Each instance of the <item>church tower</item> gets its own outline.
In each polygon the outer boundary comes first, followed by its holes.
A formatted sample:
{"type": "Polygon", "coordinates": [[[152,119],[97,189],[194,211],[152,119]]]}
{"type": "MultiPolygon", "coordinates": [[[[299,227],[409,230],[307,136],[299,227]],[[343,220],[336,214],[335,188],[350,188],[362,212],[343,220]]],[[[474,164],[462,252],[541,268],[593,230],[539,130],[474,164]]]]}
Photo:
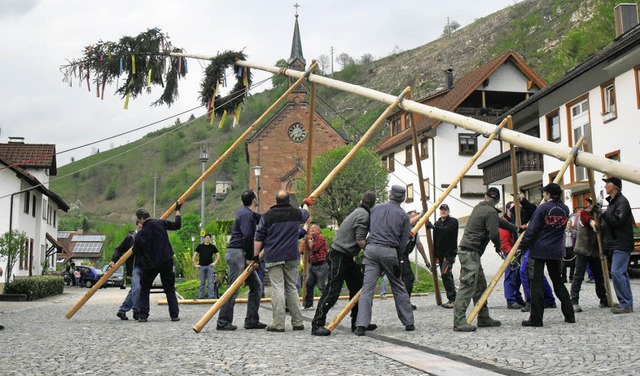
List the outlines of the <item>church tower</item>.
{"type": "MultiPolygon", "coordinates": [[[[303,55],[302,48],[298,19],[297,8],[296,6],[296,11],[294,29],[291,51],[290,57],[287,62],[288,64],[288,68],[291,69],[304,72],[306,68],[306,61],[303,55]]],[[[299,85],[294,90],[289,97],[289,101],[294,101],[298,98],[298,102],[306,97],[306,90],[303,85],[299,85]]],[[[297,80],[292,77],[289,77],[289,87],[297,80]]]]}

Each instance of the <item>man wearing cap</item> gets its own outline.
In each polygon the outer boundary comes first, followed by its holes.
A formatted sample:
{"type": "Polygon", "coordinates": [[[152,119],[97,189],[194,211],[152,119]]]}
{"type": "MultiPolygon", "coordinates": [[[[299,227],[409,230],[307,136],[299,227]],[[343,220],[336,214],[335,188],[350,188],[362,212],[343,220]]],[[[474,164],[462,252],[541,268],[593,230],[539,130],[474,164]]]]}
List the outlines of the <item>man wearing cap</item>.
{"type": "Polygon", "coordinates": [[[579,295],[587,266],[591,267],[595,283],[595,290],[600,302],[600,308],[608,307],[608,303],[599,253],[596,232],[597,230],[595,221],[592,216],[594,206],[591,198],[587,198],[588,206],[580,212],[576,227],[577,233],[574,248],[574,252],[576,257],[574,274],[571,283],[570,295],[573,306],[575,312],[583,312],[579,304],[579,295]]]}
{"type": "Polygon", "coordinates": [[[450,216],[450,210],[447,204],[442,204],[439,208],[440,212],[440,216],[433,226],[429,226],[433,231],[433,235],[435,255],[439,262],[442,281],[445,289],[448,301],[440,306],[445,308],[453,309],[456,298],[456,291],[452,269],[457,253],[457,242],[459,226],[457,219],[450,216]]]}
{"type": "Polygon", "coordinates": [[[561,271],[564,246],[564,233],[570,213],[569,208],[561,202],[562,190],[558,184],[551,183],[543,188],[543,198],[545,202],[536,209],[528,225],[521,244],[523,248],[530,248],[530,258],[529,262],[533,262],[533,276],[531,280],[531,307],[529,319],[522,321],[522,326],[543,327],[544,301],[543,284],[544,270],[545,264],[555,293],[561,303],[561,309],[566,323],[575,323],[575,315],[569,294],[562,280],[561,271]]]}
{"type": "MultiPolygon", "coordinates": [[[[611,275],[613,282],[615,292],[619,302],[618,306],[611,308],[612,313],[617,314],[629,313],[633,312],[633,300],[629,277],[627,269],[630,257],[630,253],[634,248],[634,243],[633,228],[635,223],[628,200],[621,192],[622,183],[620,179],[615,177],[609,177],[602,180],[605,182],[605,191],[609,195],[606,199],[609,204],[607,209],[601,214],[603,237],[603,243],[604,249],[612,254],[611,275]]],[[[595,209],[598,211],[599,207],[595,209]]]]}
{"type": "MultiPolygon", "coordinates": [[[[484,196],[484,200],[473,209],[467,224],[459,247],[458,254],[461,264],[460,285],[454,305],[454,323],[453,330],[460,332],[470,332],[476,330],[476,326],[467,324],[466,311],[471,300],[477,303],[487,286],[485,277],[481,262],[481,257],[490,240],[494,245],[496,252],[500,252],[501,245],[499,231],[500,225],[517,232],[517,226],[505,221],[499,221],[498,210],[494,207],[500,201],[500,192],[496,187],[490,187],[484,196]]],[[[500,326],[501,322],[490,317],[488,308],[485,303],[479,312],[477,323],[478,327],[487,327],[500,326]]]]}
{"type": "Polygon", "coordinates": [[[408,294],[401,277],[401,265],[402,255],[409,239],[411,232],[409,217],[399,205],[405,200],[405,187],[398,185],[393,185],[389,195],[389,202],[371,208],[369,236],[365,250],[363,263],[365,267],[363,284],[356,324],[355,335],[363,336],[371,321],[373,296],[377,281],[382,273],[387,274],[391,287],[398,316],[407,331],[415,331],[413,312],[408,294]]]}
{"type": "Polygon", "coordinates": [[[142,227],[135,237],[133,245],[133,255],[142,261],[143,269],[141,280],[139,322],[147,322],[150,308],[149,297],[151,287],[155,278],[159,273],[168,305],[171,321],[179,321],[179,308],[175,292],[175,275],[173,270],[174,262],[173,257],[174,253],[166,230],[178,230],[181,226],[181,217],[180,213],[181,203],[175,202],[175,222],[158,219],[151,219],[148,211],[142,208],[137,210],[136,216],[142,227]]]}

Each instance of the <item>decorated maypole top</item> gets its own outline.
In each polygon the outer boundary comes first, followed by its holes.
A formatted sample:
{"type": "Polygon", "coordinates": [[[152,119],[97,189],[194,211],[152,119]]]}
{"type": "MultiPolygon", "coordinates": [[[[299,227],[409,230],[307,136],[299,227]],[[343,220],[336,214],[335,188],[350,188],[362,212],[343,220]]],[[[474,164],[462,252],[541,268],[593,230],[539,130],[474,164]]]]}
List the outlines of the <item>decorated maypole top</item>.
{"type": "MultiPolygon", "coordinates": [[[[178,80],[188,73],[187,59],[182,48],[177,48],[171,44],[169,36],[156,27],[133,37],[124,35],[118,42],[101,41],[85,47],[81,58],[70,60],[59,68],[64,75],[63,81],[72,86],[75,78],[80,86],[85,80],[89,91],[94,88],[97,97],[103,99],[106,86],[116,83],[116,92],[125,100],[124,109],[128,108],[129,98],[135,98],[144,92],[150,93],[152,85],[161,86],[163,90],[159,98],[151,104],[172,106],[178,96],[178,80]]],[[[213,113],[221,116],[227,113],[234,113],[247,97],[252,80],[249,68],[235,65],[235,61],[247,59],[242,51],[227,51],[212,58],[201,83],[200,98],[202,104],[207,106],[209,117],[213,113]],[[237,82],[226,96],[219,95],[219,88],[227,86],[226,68],[232,68],[237,82]]]]}

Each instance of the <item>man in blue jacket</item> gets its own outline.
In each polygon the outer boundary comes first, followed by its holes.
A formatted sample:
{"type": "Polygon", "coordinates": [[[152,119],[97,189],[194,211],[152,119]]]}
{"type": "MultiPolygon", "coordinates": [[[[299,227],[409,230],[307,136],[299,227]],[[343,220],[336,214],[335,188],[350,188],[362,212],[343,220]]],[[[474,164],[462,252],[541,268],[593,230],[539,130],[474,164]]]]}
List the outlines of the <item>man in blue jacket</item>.
{"type": "Polygon", "coordinates": [[[561,302],[561,308],[566,323],[575,323],[575,315],[569,294],[562,280],[561,273],[564,244],[564,233],[570,213],[569,208],[561,202],[562,190],[558,184],[551,183],[543,188],[543,196],[545,203],[539,206],[534,213],[527,227],[521,246],[523,248],[529,248],[530,258],[529,262],[533,262],[533,277],[531,281],[531,307],[529,319],[521,322],[523,326],[543,327],[544,304],[543,283],[545,264],[552,283],[554,292],[561,302]]]}
{"type": "Polygon", "coordinates": [[[303,209],[294,208],[290,203],[289,194],[281,189],[276,196],[276,205],[271,207],[261,218],[255,234],[254,243],[254,261],[259,262],[259,253],[264,247],[264,261],[269,274],[271,285],[273,316],[273,322],[271,326],[267,326],[266,330],[272,332],[285,332],[285,303],[291,314],[291,322],[294,330],[304,330],[302,315],[300,311],[298,291],[296,286],[300,261],[298,242],[299,236],[299,226],[305,223],[309,217],[309,212],[304,207],[310,203],[309,199],[304,199],[303,209]]]}
{"type": "Polygon", "coordinates": [[[173,257],[174,253],[166,230],[178,230],[181,226],[180,203],[176,202],[175,207],[175,222],[167,220],[151,219],[148,211],[142,208],[137,210],[136,216],[142,227],[135,237],[133,247],[133,256],[142,261],[143,269],[141,281],[139,322],[147,322],[150,308],[149,303],[149,294],[154,280],[159,273],[162,284],[167,299],[171,321],[179,321],[179,308],[175,291],[175,275],[173,270],[174,262],[173,257]]]}
{"type": "MultiPolygon", "coordinates": [[[[261,216],[252,210],[256,202],[256,194],[251,190],[246,190],[241,195],[243,206],[236,215],[231,234],[231,238],[226,251],[225,260],[229,268],[229,285],[231,285],[251,262],[254,252],[253,248],[256,226],[261,216]]],[[[264,329],[267,325],[260,322],[258,313],[262,289],[261,282],[256,271],[252,271],[245,283],[249,286],[247,311],[244,323],[244,329],[264,329]]],[[[233,320],[235,300],[238,294],[237,289],[221,309],[218,317],[216,330],[234,331],[238,327],[232,324],[233,320]]]]}

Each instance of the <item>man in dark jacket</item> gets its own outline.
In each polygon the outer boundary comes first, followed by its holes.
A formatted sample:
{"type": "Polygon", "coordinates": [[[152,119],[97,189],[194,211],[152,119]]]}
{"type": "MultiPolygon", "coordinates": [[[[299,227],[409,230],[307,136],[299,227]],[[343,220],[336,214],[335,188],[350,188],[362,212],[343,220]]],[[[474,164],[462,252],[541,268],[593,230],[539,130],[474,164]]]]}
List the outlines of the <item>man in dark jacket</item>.
{"type": "MultiPolygon", "coordinates": [[[[243,206],[236,214],[231,233],[231,238],[226,251],[225,260],[229,268],[229,285],[231,285],[251,262],[254,253],[253,249],[256,226],[261,216],[252,210],[256,203],[256,194],[251,190],[246,190],[241,195],[243,206]]],[[[244,324],[244,329],[264,329],[267,325],[259,322],[259,309],[262,287],[261,282],[256,271],[252,271],[250,276],[246,279],[245,284],[249,286],[247,309],[244,324]]],[[[238,293],[237,289],[221,309],[218,317],[216,330],[234,331],[238,327],[232,324],[235,302],[238,293]]]]}
{"type": "Polygon", "coordinates": [[[566,323],[575,323],[575,315],[569,294],[562,280],[561,271],[564,246],[564,233],[570,212],[567,206],[561,202],[562,190],[558,184],[551,183],[543,188],[543,195],[546,202],[538,207],[534,213],[527,227],[521,246],[530,249],[530,258],[529,262],[533,262],[533,277],[531,281],[531,307],[529,319],[522,322],[522,326],[530,326],[539,327],[543,326],[544,302],[543,288],[544,266],[546,265],[549,276],[552,282],[554,292],[561,302],[561,307],[566,323]]]}
{"type": "MultiPolygon", "coordinates": [[[[353,260],[366,245],[366,239],[369,229],[370,210],[374,207],[376,198],[375,193],[367,192],[363,196],[360,202],[360,206],[350,213],[340,225],[333,240],[328,256],[329,264],[329,271],[327,284],[319,301],[312,323],[312,335],[327,336],[332,332],[325,328],[326,316],[328,312],[338,300],[344,281],[349,291],[350,299],[362,288],[363,277],[360,266],[353,260]]],[[[351,329],[355,332],[358,312],[358,303],[351,309],[351,329]]],[[[378,326],[370,323],[365,330],[375,330],[378,326]]]]}
{"type": "MultiPolygon", "coordinates": [[[[131,279],[131,287],[116,316],[123,320],[129,320],[125,313],[133,309],[133,316],[134,320],[139,320],[139,308],[140,284],[143,267],[142,263],[140,259],[133,256],[126,259],[126,273],[131,279]]],[[[141,230],[142,226],[140,222],[136,220],[137,231],[130,231],[115,249],[113,256],[109,265],[110,268],[120,259],[122,255],[128,251],[133,246],[135,234],[141,230]]]]}
{"type": "MultiPolygon", "coordinates": [[[[254,258],[255,262],[264,246],[264,256],[265,264],[269,274],[271,285],[273,316],[273,325],[265,327],[267,331],[276,332],[285,332],[285,303],[291,314],[291,322],[294,330],[303,330],[304,327],[299,305],[299,298],[297,288],[298,266],[300,265],[298,241],[299,237],[299,226],[305,223],[309,217],[309,210],[294,208],[290,203],[289,194],[281,189],[276,196],[276,205],[271,207],[261,218],[255,234],[254,243],[254,258]]],[[[306,198],[303,207],[310,203],[306,198]]]]}
{"type": "MultiPolygon", "coordinates": [[[[500,192],[496,187],[490,187],[484,196],[484,200],[473,209],[468,221],[459,247],[458,254],[461,264],[460,285],[454,305],[454,322],[453,331],[468,332],[475,331],[477,327],[467,323],[466,316],[466,311],[471,300],[477,303],[487,286],[485,275],[481,263],[481,257],[490,240],[493,244],[495,249],[499,254],[501,246],[499,228],[502,226],[516,232],[518,227],[506,221],[499,220],[498,211],[495,207],[500,200],[500,192]]],[[[477,323],[478,327],[487,327],[500,326],[501,322],[490,317],[488,307],[484,304],[478,315],[477,323]]]]}
{"type": "Polygon", "coordinates": [[[149,311],[149,294],[154,280],[159,273],[162,284],[167,299],[171,321],[179,321],[179,308],[175,291],[175,275],[173,270],[174,262],[173,257],[174,253],[166,230],[178,230],[181,226],[180,203],[176,202],[175,207],[175,222],[167,220],[151,219],[148,211],[142,208],[137,210],[136,216],[142,227],[134,239],[133,252],[134,257],[142,259],[143,269],[141,281],[140,306],[140,313],[138,322],[147,322],[149,311]]]}
{"type": "Polygon", "coordinates": [[[610,309],[614,314],[633,313],[633,299],[628,272],[627,270],[630,257],[630,253],[634,248],[633,228],[635,223],[628,200],[622,195],[621,190],[622,183],[620,179],[615,177],[604,178],[606,194],[610,195],[606,198],[609,204],[608,208],[602,214],[603,245],[605,250],[612,253],[611,276],[613,283],[615,292],[619,302],[618,306],[610,309]]]}
{"type": "Polygon", "coordinates": [[[457,253],[457,242],[459,226],[457,219],[450,216],[450,210],[447,204],[443,204],[439,206],[440,213],[440,217],[433,226],[433,235],[435,255],[439,262],[442,281],[445,289],[448,301],[442,304],[442,307],[452,309],[456,298],[456,291],[454,279],[452,272],[453,267],[457,253]]]}

